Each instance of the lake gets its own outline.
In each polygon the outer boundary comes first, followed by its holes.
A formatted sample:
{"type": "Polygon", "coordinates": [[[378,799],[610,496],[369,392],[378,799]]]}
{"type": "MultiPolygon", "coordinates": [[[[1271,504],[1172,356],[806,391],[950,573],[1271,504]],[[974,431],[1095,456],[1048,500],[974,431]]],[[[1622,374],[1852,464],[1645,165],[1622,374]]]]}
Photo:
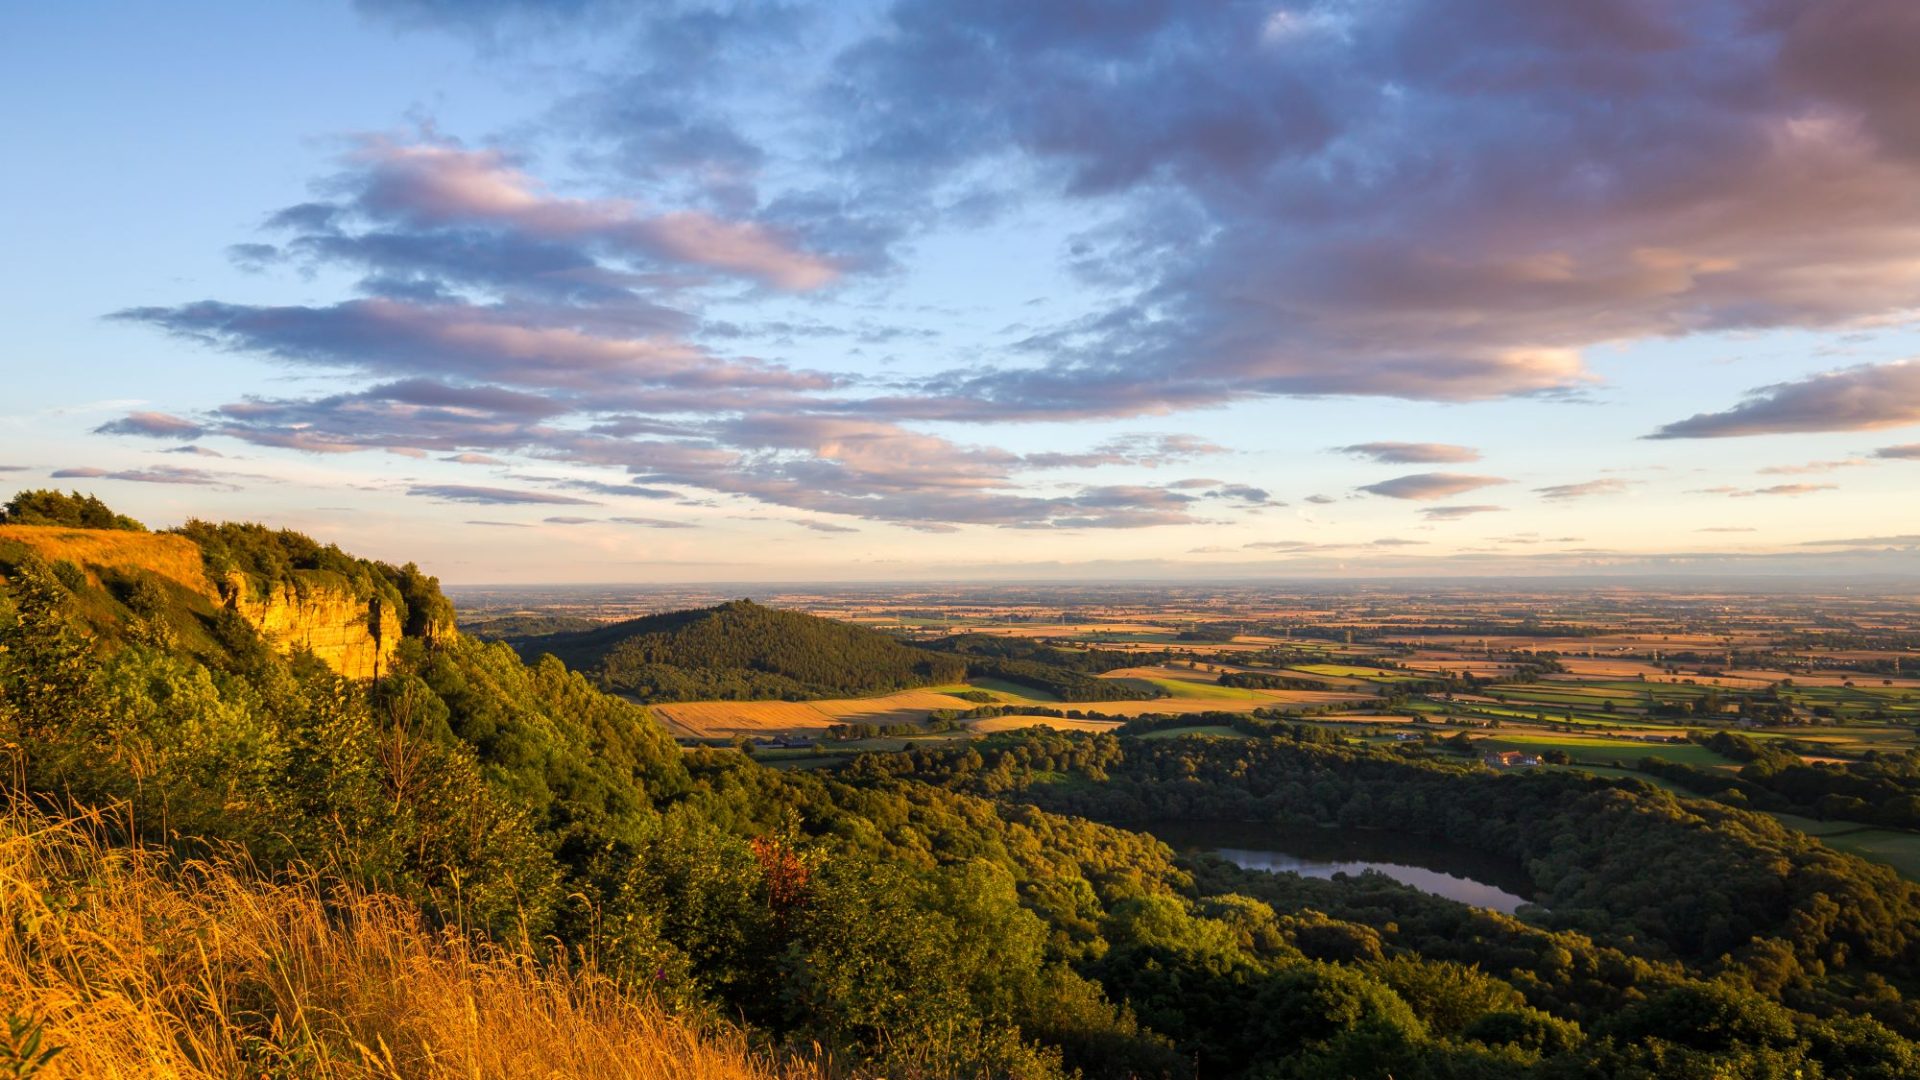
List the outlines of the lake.
{"type": "Polygon", "coordinates": [[[1140,823],[1129,827],[1155,836],[1181,852],[1209,852],[1244,869],[1294,873],[1318,879],[1373,870],[1413,888],[1466,904],[1511,914],[1528,901],[1533,888],[1518,863],[1452,844],[1383,830],[1332,828],[1289,828],[1251,823],[1179,822],[1140,823]]]}

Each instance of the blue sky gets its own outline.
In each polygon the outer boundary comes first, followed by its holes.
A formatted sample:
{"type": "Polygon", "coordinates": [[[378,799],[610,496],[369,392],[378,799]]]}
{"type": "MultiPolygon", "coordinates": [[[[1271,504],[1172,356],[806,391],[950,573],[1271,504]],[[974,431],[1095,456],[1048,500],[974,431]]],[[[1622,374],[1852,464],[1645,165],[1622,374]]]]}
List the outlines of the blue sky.
{"type": "Polygon", "coordinates": [[[157,525],[195,516],[256,519],[306,530],[364,554],[419,560],[454,582],[1643,573],[1912,573],[1919,522],[1920,367],[1912,319],[1920,276],[1920,73],[1909,70],[1920,18],[1898,1],[1660,3],[1612,0],[1558,10],[1506,0],[1252,4],[943,2],[854,5],[379,2],[348,4],[41,5],[11,14],[0,50],[9,168],[0,172],[8,398],[0,410],[0,483],[78,487],[157,525]]]}

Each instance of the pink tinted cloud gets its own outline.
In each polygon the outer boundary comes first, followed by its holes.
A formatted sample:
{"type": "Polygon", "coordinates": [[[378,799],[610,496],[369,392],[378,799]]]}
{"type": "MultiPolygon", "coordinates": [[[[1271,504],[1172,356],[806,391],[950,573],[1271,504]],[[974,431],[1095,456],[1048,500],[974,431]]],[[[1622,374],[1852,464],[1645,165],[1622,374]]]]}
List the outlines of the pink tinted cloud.
{"type": "Polygon", "coordinates": [[[481,224],[512,228],[541,239],[592,242],[617,252],[725,271],[791,291],[809,291],[833,283],[842,272],[833,260],[804,249],[795,238],[758,222],[725,220],[703,212],[686,210],[650,215],[632,200],[566,198],[553,195],[497,150],[470,150],[446,144],[403,144],[380,138],[364,139],[351,158],[367,174],[360,204],[369,212],[436,226],[481,224]]]}
{"type": "Polygon", "coordinates": [[[1437,500],[1477,489],[1510,483],[1506,478],[1461,474],[1439,473],[1421,473],[1403,476],[1360,487],[1360,491],[1392,498],[1425,501],[1437,500]]]}

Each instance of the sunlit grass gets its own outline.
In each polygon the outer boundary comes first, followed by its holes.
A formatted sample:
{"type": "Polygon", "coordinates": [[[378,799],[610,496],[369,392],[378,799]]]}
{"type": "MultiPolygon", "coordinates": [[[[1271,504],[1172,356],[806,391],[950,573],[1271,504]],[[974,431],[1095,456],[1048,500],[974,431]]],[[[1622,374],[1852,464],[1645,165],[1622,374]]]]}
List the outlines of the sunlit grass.
{"type": "Polygon", "coordinates": [[[43,1046],[61,1050],[37,1080],[299,1077],[334,1078],[578,1078],[582,1080],[708,1080],[813,1075],[757,1056],[729,1029],[702,1030],[632,997],[590,966],[539,965],[523,952],[486,945],[455,930],[430,930],[405,903],[307,875],[264,876],[239,859],[224,857],[177,864],[160,852],[107,844],[111,823],[95,816],[55,820],[16,807],[0,817],[0,1010],[37,1029],[43,1046]]]}

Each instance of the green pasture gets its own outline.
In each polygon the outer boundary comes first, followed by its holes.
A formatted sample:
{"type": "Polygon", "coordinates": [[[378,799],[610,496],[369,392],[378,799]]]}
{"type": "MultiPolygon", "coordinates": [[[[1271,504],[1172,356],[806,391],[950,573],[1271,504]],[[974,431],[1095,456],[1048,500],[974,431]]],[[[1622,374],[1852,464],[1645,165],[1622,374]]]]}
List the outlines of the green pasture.
{"type": "MultiPolygon", "coordinates": [[[[971,679],[968,684],[957,688],[963,690],[983,690],[1011,699],[1016,702],[1049,704],[1060,702],[1058,697],[1045,691],[1013,682],[992,678],[983,678],[971,679]]],[[[942,692],[952,692],[954,688],[941,688],[942,692]]]]}
{"type": "Polygon", "coordinates": [[[1908,880],[1920,881],[1920,834],[1880,828],[1863,828],[1856,831],[1830,833],[1819,837],[1820,841],[1830,847],[1890,866],[1908,880]]]}
{"type": "Polygon", "coordinates": [[[1137,737],[1143,740],[1157,741],[1192,735],[1199,735],[1231,739],[1245,739],[1249,736],[1223,725],[1199,725],[1191,727],[1172,728],[1153,731],[1137,737]]]}
{"type": "Polygon", "coordinates": [[[1257,701],[1266,700],[1265,696],[1248,689],[1220,685],[1216,682],[1206,682],[1181,678],[1163,677],[1143,677],[1136,676],[1125,678],[1127,682],[1146,684],[1164,690],[1172,696],[1180,698],[1193,699],[1233,701],[1257,701]]]}
{"type": "Polygon", "coordinates": [[[1634,740],[1596,738],[1548,733],[1535,734],[1502,732],[1475,743],[1476,748],[1483,752],[1497,750],[1515,750],[1537,753],[1553,749],[1565,750],[1578,763],[1618,760],[1629,763],[1649,756],[1705,768],[1728,766],[1735,763],[1696,743],[1651,743],[1634,740]]]}

